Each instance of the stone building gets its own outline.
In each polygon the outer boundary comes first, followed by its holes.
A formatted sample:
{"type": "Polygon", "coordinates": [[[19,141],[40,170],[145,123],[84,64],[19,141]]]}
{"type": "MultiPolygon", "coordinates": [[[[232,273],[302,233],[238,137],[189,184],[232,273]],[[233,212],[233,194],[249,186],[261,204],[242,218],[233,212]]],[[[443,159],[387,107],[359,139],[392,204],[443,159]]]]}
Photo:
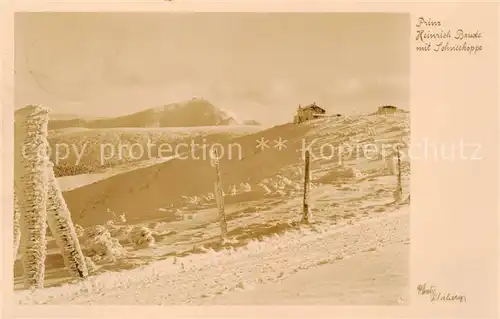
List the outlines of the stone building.
{"type": "Polygon", "coordinates": [[[299,105],[299,106],[294,117],[294,123],[302,123],[302,122],[318,118],[324,116],[326,112],[326,110],[316,105],[315,101],[314,103],[303,107],[299,105]]]}

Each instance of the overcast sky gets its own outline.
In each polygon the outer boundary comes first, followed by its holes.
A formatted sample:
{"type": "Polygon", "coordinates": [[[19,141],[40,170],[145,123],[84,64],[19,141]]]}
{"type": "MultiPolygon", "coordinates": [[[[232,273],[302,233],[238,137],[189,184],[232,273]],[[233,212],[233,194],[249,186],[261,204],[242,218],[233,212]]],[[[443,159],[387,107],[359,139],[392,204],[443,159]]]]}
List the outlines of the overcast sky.
{"type": "Polygon", "coordinates": [[[392,104],[408,109],[409,100],[410,36],[410,17],[403,14],[350,13],[66,13],[25,13],[16,15],[15,34],[16,48],[15,59],[16,108],[29,104],[41,104],[51,108],[54,113],[68,113],[97,116],[110,116],[126,114],[195,97],[202,97],[243,119],[251,118],[267,123],[290,121],[297,104],[316,103],[333,113],[371,112],[382,104],[392,104]]]}

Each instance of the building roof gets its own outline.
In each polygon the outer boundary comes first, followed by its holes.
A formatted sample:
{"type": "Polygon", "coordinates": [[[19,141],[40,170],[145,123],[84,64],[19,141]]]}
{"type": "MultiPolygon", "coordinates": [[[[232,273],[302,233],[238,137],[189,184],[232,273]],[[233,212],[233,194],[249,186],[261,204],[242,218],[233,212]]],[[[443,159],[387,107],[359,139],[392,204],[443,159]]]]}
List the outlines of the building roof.
{"type": "Polygon", "coordinates": [[[398,107],[391,105],[384,105],[379,108],[386,109],[395,109],[398,107]]]}
{"type": "Polygon", "coordinates": [[[304,109],[312,109],[317,112],[322,113],[326,113],[326,110],[318,106],[314,103],[309,105],[308,105],[304,107],[301,108],[304,109]]]}

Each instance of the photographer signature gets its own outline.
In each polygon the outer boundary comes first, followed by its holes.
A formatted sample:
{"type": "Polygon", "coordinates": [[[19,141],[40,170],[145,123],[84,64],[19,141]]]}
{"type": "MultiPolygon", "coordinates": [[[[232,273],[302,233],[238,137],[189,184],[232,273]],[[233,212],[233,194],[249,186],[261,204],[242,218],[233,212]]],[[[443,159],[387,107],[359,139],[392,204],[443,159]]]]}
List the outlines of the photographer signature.
{"type": "Polygon", "coordinates": [[[458,294],[449,293],[445,293],[437,291],[436,287],[432,285],[429,285],[426,283],[417,286],[417,290],[419,295],[428,295],[430,299],[431,302],[440,301],[458,301],[461,303],[466,302],[466,296],[458,294]]]}

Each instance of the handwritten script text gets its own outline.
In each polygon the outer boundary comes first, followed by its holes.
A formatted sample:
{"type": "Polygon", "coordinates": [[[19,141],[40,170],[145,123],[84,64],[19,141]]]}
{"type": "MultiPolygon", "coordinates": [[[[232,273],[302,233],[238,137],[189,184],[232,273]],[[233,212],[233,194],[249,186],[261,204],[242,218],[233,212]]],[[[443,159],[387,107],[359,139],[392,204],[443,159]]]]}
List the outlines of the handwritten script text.
{"type": "Polygon", "coordinates": [[[453,29],[445,28],[443,22],[423,17],[418,17],[416,25],[417,28],[415,37],[416,45],[416,50],[420,52],[465,52],[471,54],[475,54],[483,50],[483,46],[480,42],[484,35],[478,30],[465,30],[461,28],[453,29]]]}
{"type": "Polygon", "coordinates": [[[417,286],[417,291],[419,295],[424,295],[429,296],[431,302],[444,301],[452,302],[453,301],[457,301],[461,303],[467,302],[466,301],[466,297],[463,295],[459,294],[439,292],[435,286],[425,283],[417,286]]]}

